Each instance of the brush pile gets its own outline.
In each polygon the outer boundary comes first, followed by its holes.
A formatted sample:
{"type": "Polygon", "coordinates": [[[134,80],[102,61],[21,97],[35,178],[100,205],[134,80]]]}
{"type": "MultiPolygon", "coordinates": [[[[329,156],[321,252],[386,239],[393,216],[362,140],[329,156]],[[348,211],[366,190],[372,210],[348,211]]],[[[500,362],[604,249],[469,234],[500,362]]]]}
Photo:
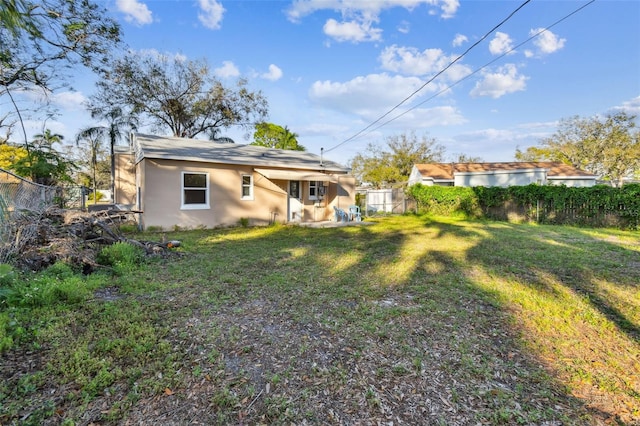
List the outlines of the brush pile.
{"type": "Polygon", "coordinates": [[[106,210],[91,212],[85,212],[55,208],[50,208],[41,212],[23,211],[18,215],[13,215],[11,223],[5,223],[0,244],[0,263],[10,263],[23,270],[39,271],[58,261],[62,261],[89,273],[99,266],[96,261],[96,256],[103,247],[119,242],[125,242],[141,248],[149,255],[167,256],[170,247],[175,246],[176,242],[163,243],[137,240],[125,237],[120,230],[120,225],[134,222],[136,211],[106,210]]]}

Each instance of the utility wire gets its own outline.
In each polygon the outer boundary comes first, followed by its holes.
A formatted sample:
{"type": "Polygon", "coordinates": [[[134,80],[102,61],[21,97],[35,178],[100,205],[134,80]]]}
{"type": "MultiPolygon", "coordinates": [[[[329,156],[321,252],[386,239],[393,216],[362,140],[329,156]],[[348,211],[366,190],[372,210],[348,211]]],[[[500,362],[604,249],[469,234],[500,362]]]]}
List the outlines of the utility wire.
{"type": "Polygon", "coordinates": [[[524,41],[515,46],[474,71],[431,96],[400,114],[382,123],[378,126],[370,130],[367,134],[371,133],[392,122],[435,98],[485,68],[501,59],[543,33],[549,31],[549,30],[596,1],[597,0],[590,0],[589,2],[583,5],[572,12],[534,34],[524,41]]]}
{"type": "Polygon", "coordinates": [[[526,0],[517,8],[513,11],[505,18],[501,22],[496,25],[445,67],[433,76],[421,86],[384,114],[364,128],[352,136],[335,146],[323,152],[329,152],[354,139],[379,122],[398,108],[414,96],[466,55],[474,48],[478,45],[510,19],[522,8],[532,0],[526,0]]]}

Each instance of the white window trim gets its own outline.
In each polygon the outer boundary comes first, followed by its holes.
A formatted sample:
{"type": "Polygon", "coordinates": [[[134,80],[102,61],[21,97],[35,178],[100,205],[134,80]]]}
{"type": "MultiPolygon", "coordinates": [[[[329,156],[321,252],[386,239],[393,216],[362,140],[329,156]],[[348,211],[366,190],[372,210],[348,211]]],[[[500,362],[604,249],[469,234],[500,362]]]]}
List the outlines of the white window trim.
{"type": "Polygon", "coordinates": [[[210,209],[209,199],[210,189],[209,177],[209,173],[205,172],[191,171],[183,171],[181,174],[181,210],[201,210],[210,209]],[[184,174],[198,174],[205,175],[206,179],[206,188],[185,188],[184,183],[184,174]],[[189,189],[198,190],[205,190],[205,198],[206,202],[202,204],[185,204],[185,190],[189,189]]]}
{"type": "Polygon", "coordinates": [[[254,186],[253,175],[248,174],[244,174],[242,175],[241,176],[241,200],[254,200],[254,186]],[[249,190],[249,195],[247,196],[243,195],[245,186],[248,186],[249,190]],[[245,177],[249,177],[250,181],[248,185],[245,185],[244,180],[245,177]]]}
{"type": "Polygon", "coordinates": [[[308,190],[308,199],[314,201],[320,199],[318,198],[319,192],[319,187],[320,187],[322,183],[318,181],[309,181],[308,190]],[[315,189],[315,195],[311,195],[311,188],[314,187],[315,189]],[[320,183],[320,185],[317,184],[320,183]]]}

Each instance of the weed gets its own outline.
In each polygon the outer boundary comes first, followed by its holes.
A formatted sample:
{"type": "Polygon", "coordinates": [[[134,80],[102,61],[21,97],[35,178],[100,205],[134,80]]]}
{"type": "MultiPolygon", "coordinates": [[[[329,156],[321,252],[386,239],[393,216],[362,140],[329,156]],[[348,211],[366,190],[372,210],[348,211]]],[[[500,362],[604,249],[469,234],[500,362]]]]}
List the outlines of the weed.
{"type": "Polygon", "coordinates": [[[225,387],[215,392],[211,399],[212,405],[218,409],[222,410],[235,407],[238,403],[238,396],[227,388],[225,387]]]}
{"type": "Polygon", "coordinates": [[[98,263],[108,266],[129,266],[133,267],[140,264],[144,258],[144,254],[141,248],[125,242],[117,242],[113,244],[105,247],[98,253],[96,260],[98,263]]]}

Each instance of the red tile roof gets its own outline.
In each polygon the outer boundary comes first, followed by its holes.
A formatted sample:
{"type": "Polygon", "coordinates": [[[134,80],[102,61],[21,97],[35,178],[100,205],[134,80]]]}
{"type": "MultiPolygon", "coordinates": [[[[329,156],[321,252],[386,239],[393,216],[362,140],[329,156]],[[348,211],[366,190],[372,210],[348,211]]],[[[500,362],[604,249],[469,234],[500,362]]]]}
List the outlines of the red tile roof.
{"type": "Polygon", "coordinates": [[[547,177],[552,177],[573,176],[596,177],[592,174],[561,162],[495,162],[493,163],[435,163],[417,164],[415,165],[422,176],[432,178],[435,180],[454,180],[454,172],[478,172],[533,169],[548,169],[547,177]]]}

